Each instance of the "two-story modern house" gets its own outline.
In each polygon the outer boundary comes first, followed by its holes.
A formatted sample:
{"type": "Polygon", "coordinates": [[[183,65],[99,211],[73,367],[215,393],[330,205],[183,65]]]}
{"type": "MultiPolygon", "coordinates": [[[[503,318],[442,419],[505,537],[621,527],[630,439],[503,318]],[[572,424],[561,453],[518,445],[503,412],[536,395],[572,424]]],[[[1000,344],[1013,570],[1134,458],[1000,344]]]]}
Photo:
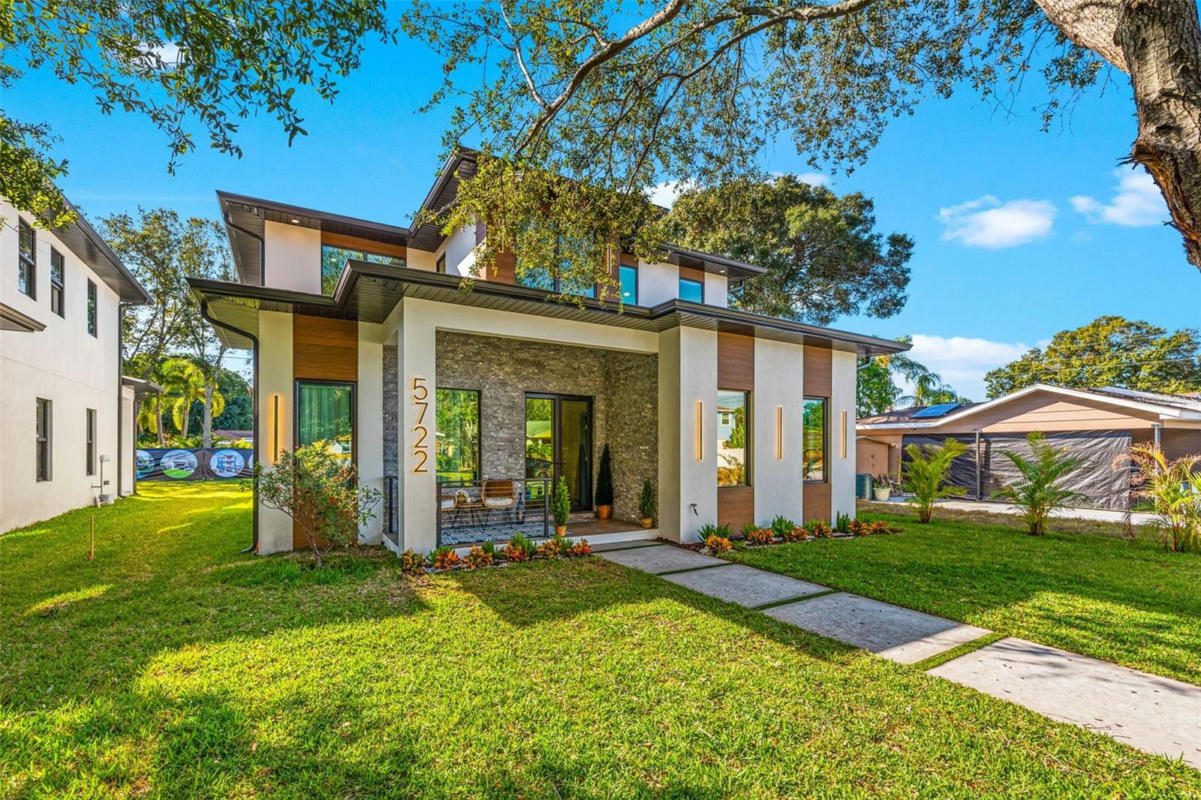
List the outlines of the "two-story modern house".
{"type": "MultiPolygon", "coordinates": [[[[658,264],[615,253],[611,267],[623,304],[610,297],[585,298],[580,304],[553,301],[546,289],[519,284],[512,254],[484,272],[476,262],[476,246],[488,233],[483,225],[444,236],[435,224],[399,227],[220,192],[218,196],[237,264],[238,282],[190,281],[208,316],[230,345],[256,349],[256,441],[261,462],[271,465],[283,450],[320,442],[355,460],[362,480],[385,491],[385,502],[362,538],[400,550],[505,538],[517,531],[543,536],[550,483],[564,477],[576,512],[592,510],[600,452],[607,443],[612,455],[614,521],[605,524],[573,522],[569,530],[598,542],[611,537],[659,536],[689,542],[704,523],[724,522],[735,528],[785,515],[797,520],[854,513],[856,369],[861,357],[903,349],[894,342],[729,309],[727,293],[761,268],[673,246],[658,264]],[[649,532],[637,527],[639,490],[650,479],[659,497],[655,525],[649,532]],[[460,289],[465,277],[476,278],[470,290],[460,289]]],[[[302,544],[287,517],[269,508],[256,509],[257,552],[276,552],[302,544]]],[[[461,152],[444,166],[424,205],[437,210],[453,200],[459,178],[473,174],[473,155],[461,152]]]]}
{"type": "Polygon", "coordinates": [[[136,395],[145,388],[142,382],[121,378],[121,306],[147,302],[146,292],[83,217],[56,231],[35,226],[33,218],[0,199],[0,533],[97,501],[100,497],[125,495],[133,492],[136,395]]]}

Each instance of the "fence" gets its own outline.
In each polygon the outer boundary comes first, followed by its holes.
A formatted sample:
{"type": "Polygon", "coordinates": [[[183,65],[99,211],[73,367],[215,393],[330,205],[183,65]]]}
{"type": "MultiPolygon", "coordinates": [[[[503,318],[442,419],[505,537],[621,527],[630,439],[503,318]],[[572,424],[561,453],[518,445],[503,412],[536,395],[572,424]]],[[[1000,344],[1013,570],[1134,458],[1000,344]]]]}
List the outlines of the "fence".
{"type": "Polygon", "coordinates": [[[138,480],[185,481],[242,478],[252,477],[254,454],[253,449],[223,448],[140,448],[136,450],[135,460],[138,480]]]}

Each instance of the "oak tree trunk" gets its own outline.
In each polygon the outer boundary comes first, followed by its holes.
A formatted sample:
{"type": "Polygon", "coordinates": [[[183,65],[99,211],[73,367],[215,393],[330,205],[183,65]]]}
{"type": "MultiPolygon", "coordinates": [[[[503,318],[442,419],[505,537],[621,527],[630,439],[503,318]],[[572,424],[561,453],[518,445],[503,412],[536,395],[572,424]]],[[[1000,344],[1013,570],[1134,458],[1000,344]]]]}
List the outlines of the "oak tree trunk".
{"type": "Polygon", "coordinates": [[[202,446],[206,448],[212,448],[213,395],[214,389],[214,383],[210,382],[205,385],[205,394],[203,404],[202,427],[202,446]]]}

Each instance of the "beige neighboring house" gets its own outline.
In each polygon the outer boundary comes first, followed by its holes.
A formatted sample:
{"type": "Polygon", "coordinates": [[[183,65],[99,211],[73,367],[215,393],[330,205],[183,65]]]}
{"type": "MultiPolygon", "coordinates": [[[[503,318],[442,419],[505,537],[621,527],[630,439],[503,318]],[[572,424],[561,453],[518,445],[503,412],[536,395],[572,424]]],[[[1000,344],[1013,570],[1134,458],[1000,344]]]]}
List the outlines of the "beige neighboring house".
{"type": "Polygon", "coordinates": [[[35,226],[33,218],[0,198],[0,534],[94,502],[101,496],[124,496],[134,491],[135,474],[133,457],[135,412],[138,394],[158,388],[120,375],[120,314],[122,306],[147,302],[147,293],[82,216],[61,229],[49,230],[35,226]]]}
{"type": "Polygon", "coordinates": [[[970,445],[968,455],[957,461],[951,480],[967,489],[970,496],[986,497],[1013,477],[1012,466],[1002,452],[1022,450],[1027,433],[1038,430],[1083,461],[1073,480],[1076,489],[1090,497],[1084,505],[1123,509],[1129,507],[1128,475],[1112,466],[1134,443],[1158,443],[1170,459],[1201,452],[1201,396],[1160,394],[1112,387],[1093,389],[1070,389],[1040,383],[987,402],[904,408],[858,420],[856,458],[858,472],[897,477],[905,444],[937,442],[953,436],[970,445]]]}

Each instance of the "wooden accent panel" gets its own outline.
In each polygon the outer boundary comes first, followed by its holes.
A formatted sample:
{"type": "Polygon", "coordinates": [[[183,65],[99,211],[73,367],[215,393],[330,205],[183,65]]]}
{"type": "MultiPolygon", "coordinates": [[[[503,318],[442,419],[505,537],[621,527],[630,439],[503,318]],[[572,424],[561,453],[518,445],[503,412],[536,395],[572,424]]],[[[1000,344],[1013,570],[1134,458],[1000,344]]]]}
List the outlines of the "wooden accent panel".
{"type": "Polygon", "coordinates": [[[755,524],[754,515],[754,488],[750,486],[728,486],[718,488],[717,506],[719,523],[728,525],[734,534],[740,534],[744,524],[755,524]]]}
{"type": "Polygon", "coordinates": [[[704,270],[681,266],[679,268],[679,277],[682,278],[694,280],[704,284],[705,280],[705,274],[704,270]]]}
{"type": "Polygon", "coordinates": [[[638,267],[639,263],[638,257],[632,254],[623,252],[619,254],[618,262],[622,265],[638,267]]]}
{"type": "Polygon", "coordinates": [[[301,315],[293,315],[293,376],[297,379],[348,381],[357,381],[358,340],[358,325],[356,321],[301,315]]]}
{"type": "Polygon", "coordinates": [[[515,268],[515,256],[510,250],[496,254],[494,263],[484,268],[480,277],[485,280],[512,285],[516,285],[515,268]]]}
{"type": "Polygon", "coordinates": [[[831,488],[829,483],[804,484],[802,501],[803,523],[815,519],[830,521],[832,512],[831,488]]]}
{"type": "Polygon", "coordinates": [[[806,346],[803,349],[803,392],[805,396],[830,398],[832,389],[832,354],[830,349],[806,346]]]}
{"type": "Polygon", "coordinates": [[[406,246],[359,237],[323,231],[321,235],[321,244],[354,250],[361,250],[383,255],[393,256],[403,258],[408,254],[406,246]]]}
{"type": "Polygon", "coordinates": [[[754,337],[747,335],[719,331],[717,335],[717,382],[718,388],[750,391],[754,389],[755,378],[754,367],[754,337]]]}

